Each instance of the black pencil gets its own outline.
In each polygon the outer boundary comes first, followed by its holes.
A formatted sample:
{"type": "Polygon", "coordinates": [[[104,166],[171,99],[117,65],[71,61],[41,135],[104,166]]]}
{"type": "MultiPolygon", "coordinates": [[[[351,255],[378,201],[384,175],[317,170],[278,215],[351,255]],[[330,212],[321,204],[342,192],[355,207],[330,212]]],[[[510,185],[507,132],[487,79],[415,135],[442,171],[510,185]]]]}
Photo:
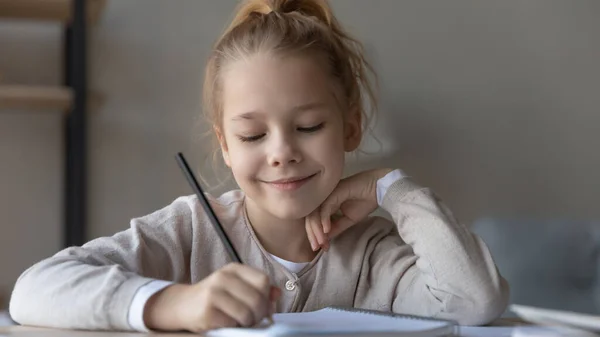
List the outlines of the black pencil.
{"type": "MultiPolygon", "coordinates": [[[[200,186],[190,168],[182,153],[178,152],[176,157],[177,161],[187,180],[196,194],[209,218],[210,218],[212,224],[226,248],[230,256],[233,261],[242,264],[242,262],[240,258],[223,229],[221,224],[209,203],[200,186]]],[[[274,324],[272,316],[267,317],[270,324],[274,324]]],[[[272,303],[273,309],[276,303],[272,303]]]]}
{"type": "Polygon", "coordinates": [[[242,264],[242,262],[240,258],[223,229],[223,228],[202,190],[200,186],[188,165],[182,153],[178,153],[176,157],[178,163],[192,188],[196,194],[212,224],[226,248],[231,258],[234,262],[242,264]]]}

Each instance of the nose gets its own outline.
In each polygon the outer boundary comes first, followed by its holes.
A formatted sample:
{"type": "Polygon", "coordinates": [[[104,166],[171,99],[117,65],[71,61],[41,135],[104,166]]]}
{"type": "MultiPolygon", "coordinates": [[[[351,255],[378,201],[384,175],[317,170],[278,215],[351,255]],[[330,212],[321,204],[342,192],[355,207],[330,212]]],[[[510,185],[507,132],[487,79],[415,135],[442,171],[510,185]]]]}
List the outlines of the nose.
{"type": "Polygon", "coordinates": [[[294,138],[294,137],[283,134],[272,134],[270,141],[271,143],[268,150],[269,152],[267,156],[269,165],[275,167],[284,166],[290,164],[300,163],[302,160],[301,152],[294,138]]]}

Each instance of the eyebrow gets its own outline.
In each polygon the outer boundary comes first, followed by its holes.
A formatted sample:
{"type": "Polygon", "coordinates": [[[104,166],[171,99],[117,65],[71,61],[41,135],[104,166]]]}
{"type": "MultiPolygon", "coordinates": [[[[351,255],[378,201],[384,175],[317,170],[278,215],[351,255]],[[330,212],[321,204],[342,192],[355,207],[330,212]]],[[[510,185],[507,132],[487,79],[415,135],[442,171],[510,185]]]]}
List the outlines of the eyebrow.
{"type": "MultiPolygon", "coordinates": [[[[326,104],[322,102],[313,102],[311,103],[303,104],[295,107],[290,110],[291,113],[298,113],[310,110],[318,109],[326,106],[326,104]]],[[[260,115],[260,111],[250,111],[238,115],[232,118],[231,121],[246,120],[250,120],[255,119],[256,115],[260,115]]]]}

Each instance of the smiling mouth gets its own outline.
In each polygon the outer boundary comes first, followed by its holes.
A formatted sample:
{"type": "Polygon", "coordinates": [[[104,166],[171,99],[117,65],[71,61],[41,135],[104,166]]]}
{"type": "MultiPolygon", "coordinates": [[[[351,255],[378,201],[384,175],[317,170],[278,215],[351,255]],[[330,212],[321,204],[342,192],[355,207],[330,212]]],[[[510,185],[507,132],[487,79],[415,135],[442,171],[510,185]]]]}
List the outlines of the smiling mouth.
{"type": "Polygon", "coordinates": [[[299,188],[315,176],[318,174],[316,173],[309,176],[302,178],[296,178],[276,181],[270,182],[266,182],[267,184],[280,190],[286,191],[295,190],[299,188]]]}

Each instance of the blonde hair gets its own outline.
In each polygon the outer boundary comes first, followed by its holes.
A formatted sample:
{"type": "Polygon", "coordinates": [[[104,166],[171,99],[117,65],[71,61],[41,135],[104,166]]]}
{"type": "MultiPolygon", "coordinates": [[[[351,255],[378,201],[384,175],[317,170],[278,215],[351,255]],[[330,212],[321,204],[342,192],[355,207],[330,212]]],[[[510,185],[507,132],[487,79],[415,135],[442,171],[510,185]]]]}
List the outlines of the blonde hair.
{"type": "MultiPolygon", "coordinates": [[[[327,0],[246,0],[240,4],[232,21],[223,34],[216,42],[207,63],[203,88],[203,107],[206,119],[216,128],[220,129],[222,125],[222,87],[221,72],[228,62],[239,60],[260,52],[288,53],[312,53],[323,55],[333,79],[337,82],[341,97],[337,98],[344,106],[345,111],[356,111],[360,113],[363,130],[369,127],[377,107],[375,93],[370,77],[375,79],[376,75],[370,65],[365,59],[363,45],[345,32],[334,16],[327,0]]],[[[212,142],[218,151],[219,146],[215,136],[212,142]]]]}

